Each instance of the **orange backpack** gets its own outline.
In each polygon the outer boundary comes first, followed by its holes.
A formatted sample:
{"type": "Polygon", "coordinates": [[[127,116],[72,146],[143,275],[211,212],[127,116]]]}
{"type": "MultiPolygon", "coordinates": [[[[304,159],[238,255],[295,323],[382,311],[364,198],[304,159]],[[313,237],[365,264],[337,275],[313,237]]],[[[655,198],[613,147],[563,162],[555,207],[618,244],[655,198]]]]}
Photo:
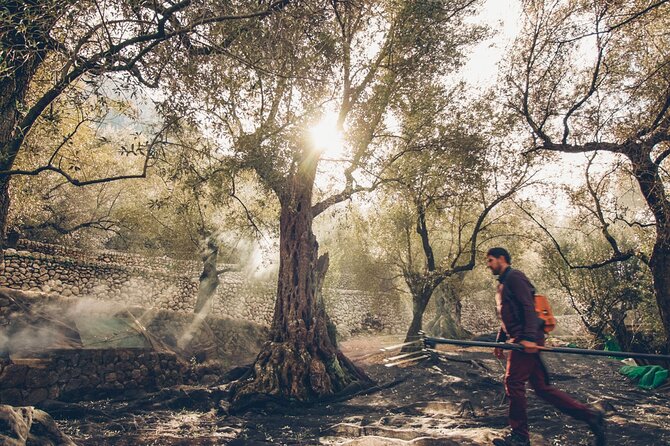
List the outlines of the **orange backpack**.
{"type": "Polygon", "coordinates": [[[535,308],[539,318],[544,322],[543,327],[544,332],[548,333],[555,329],[557,321],[554,316],[548,300],[546,296],[542,295],[535,294],[534,298],[535,302],[535,308]]]}

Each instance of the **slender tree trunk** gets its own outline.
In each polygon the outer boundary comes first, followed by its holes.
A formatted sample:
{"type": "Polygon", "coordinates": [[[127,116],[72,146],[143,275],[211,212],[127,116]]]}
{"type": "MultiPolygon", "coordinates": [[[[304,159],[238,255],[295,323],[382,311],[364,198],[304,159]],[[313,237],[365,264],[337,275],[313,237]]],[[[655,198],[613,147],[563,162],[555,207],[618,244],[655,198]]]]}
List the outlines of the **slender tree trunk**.
{"type": "MultiPolygon", "coordinates": [[[[422,287],[420,290],[412,289],[413,309],[413,314],[412,321],[406,335],[404,342],[411,342],[419,339],[419,332],[422,328],[422,322],[426,307],[435,289],[431,287],[422,287]]],[[[406,346],[401,350],[404,352],[408,352],[415,351],[421,348],[421,345],[414,345],[406,346]]]]}
{"type": "Polygon", "coordinates": [[[335,394],[370,384],[369,378],[339,351],[329,333],[323,304],[319,302],[318,291],[322,283],[325,270],[318,260],[318,244],[312,230],[313,218],[311,200],[316,165],[309,165],[306,160],[287,181],[280,200],[281,205],[280,226],[280,262],[276,303],[269,340],[261,350],[248,377],[243,378],[232,387],[232,410],[238,410],[270,400],[291,400],[304,402],[322,399],[335,394]]]}
{"type": "Polygon", "coordinates": [[[219,245],[214,235],[209,235],[206,239],[206,243],[202,251],[203,270],[199,279],[199,284],[193,319],[189,325],[185,328],[177,342],[177,347],[184,352],[189,352],[194,350],[215,352],[217,346],[213,345],[202,346],[193,344],[196,333],[203,328],[209,329],[205,320],[211,310],[213,297],[219,284],[218,273],[218,260],[219,245]]]}
{"type": "Polygon", "coordinates": [[[210,312],[212,304],[212,299],[220,282],[218,276],[218,260],[219,246],[215,236],[210,235],[207,239],[202,253],[203,269],[199,279],[199,285],[197,298],[194,310],[196,314],[201,314],[205,316],[210,312]]]}

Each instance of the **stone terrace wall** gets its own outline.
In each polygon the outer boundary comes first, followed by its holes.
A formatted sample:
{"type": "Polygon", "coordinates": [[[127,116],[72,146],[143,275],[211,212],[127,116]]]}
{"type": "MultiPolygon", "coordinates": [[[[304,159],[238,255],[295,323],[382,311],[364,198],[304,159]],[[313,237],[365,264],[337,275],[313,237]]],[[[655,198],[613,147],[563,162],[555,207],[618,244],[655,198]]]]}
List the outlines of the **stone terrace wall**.
{"type": "Polygon", "coordinates": [[[411,301],[394,293],[371,293],[357,290],[323,289],[324,299],[330,316],[337,328],[339,336],[345,337],[362,333],[405,334],[410,324],[412,312],[411,301]]]}
{"type": "Polygon", "coordinates": [[[131,305],[148,306],[186,311],[193,306],[197,290],[197,282],[185,276],[174,275],[141,267],[131,267],[100,262],[79,260],[53,255],[8,249],[5,253],[5,268],[0,274],[0,285],[16,289],[57,293],[63,296],[86,296],[98,299],[121,301],[131,305]]]}
{"type": "MultiPolygon", "coordinates": [[[[221,371],[251,363],[267,337],[267,329],[254,323],[226,318],[207,317],[204,324],[193,326],[194,315],[162,310],[150,310],[135,307],[124,310],[112,305],[80,311],[78,299],[0,288],[0,404],[33,405],[48,399],[73,400],[96,399],[131,389],[154,390],[161,387],[185,383],[192,384],[220,379],[221,371]],[[139,323],[129,325],[125,331],[115,328],[113,337],[124,338],[130,335],[145,339],[144,348],[110,348],[94,343],[95,349],[79,340],[78,322],[92,318],[111,319],[121,316],[125,319],[130,312],[139,323]],[[181,347],[177,346],[185,333],[193,334],[181,347]],[[137,328],[141,326],[146,328],[141,332],[137,328]]],[[[111,332],[100,332],[101,337],[107,337],[111,332]]]]}
{"type": "MultiPolygon", "coordinates": [[[[178,262],[183,268],[177,273],[166,267],[171,261],[148,260],[128,254],[126,260],[116,261],[125,258],[119,253],[96,253],[34,242],[22,241],[19,247],[30,248],[38,252],[9,249],[5,251],[5,268],[0,273],[0,285],[16,289],[55,293],[68,297],[88,297],[101,300],[121,302],[127,305],[187,312],[192,312],[197,295],[198,275],[193,273],[198,262],[178,262]],[[192,271],[187,274],[181,271],[192,271]]],[[[344,337],[361,332],[403,333],[409,325],[411,318],[411,305],[407,298],[393,293],[370,293],[361,291],[336,289],[324,289],[324,297],[329,314],[337,326],[340,335],[344,337]]],[[[244,273],[232,271],[221,275],[216,297],[214,301],[212,314],[246,320],[269,326],[273,316],[276,287],[274,280],[260,281],[249,279],[244,273]]]]}
{"type": "MultiPolygon", "coordinates": [[[[0,287],[0,351],[43,351],[61,349],[67,345],[79,348],[83,344],[78,338],[78,321],[119,318],[133,322],[124,330],[129,334],[134,334],[147,339],[144,343],[133,347],[154,345],[158,350],[179,351],[183,348],[189,354],[202,352],[232,367],[251,362],[267,338],[267,328],[255,323],[237,319],[208,316],[202,324],[194,324],[194,314],[135,307],[125,308],[113,305],[96,306],[87,304],[83,307],[77,305],[82,302],[75,298],[64,298],[58,295],[14,290],[0,287]],[[191,336],[187,343],[182,338],[187,331],[191,336]],[[144,332],[140,334],[138,326],[144,327],[144,332]],[[180,339],[182,347],[178,347],[180,339]]],[[[122,338],[125,333],[118,333],[122,338]]],[[[211,359],[203,356],[202,360],[211,359]]],[[[189,360],[190,356],[181,359],[189,360]]]]}
{"type": "Polygon", "coordinates": [[[0,403],[18,406],[38,404],[47,399],[79,401],[92,394],[98,398],[103,395],[129,389],[154,389],[173,386],[181,383],[187,367],[178,361],[175,354],[142,349],[70,350],[65,349],[46,352],[39,358],[9,360],[0,358],[0,403]]]}
{"type": "Polygon", "coordinates": [[[162,257],[147,257],[136,254],[107,250],[108,251],[93,251],[32,241],[24,239],[20,239],[17,245],[17,250],[50,255],[74,260],[76,259],[120,266],[149,268],[153,271],[176,274],[192,277],[199,277],[201,266],[199,262],[195,261],[173,259],[166,256],[162,257]]]}

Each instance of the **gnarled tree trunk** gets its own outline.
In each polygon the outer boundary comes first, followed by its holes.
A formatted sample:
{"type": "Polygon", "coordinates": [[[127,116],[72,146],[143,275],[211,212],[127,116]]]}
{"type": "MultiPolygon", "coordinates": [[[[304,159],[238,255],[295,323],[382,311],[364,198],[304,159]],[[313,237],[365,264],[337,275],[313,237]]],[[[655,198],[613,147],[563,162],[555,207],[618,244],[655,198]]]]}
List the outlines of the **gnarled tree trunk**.
{"type": "MultiPolygon", "coordinates": [[[[412,319],[404,341],[406,343],[415,341],[419,339],[419,332],[422,328],[422,322],[426,307],[436,287],[424,283],[420,284],[415,283],[410,285],[410,290],[412,295],[413,307],[413,312],[412,319]]],[[[403,347],[402,352],[409,352],[418,350],[423,347],[417,343],[403,347]]]]}
{"type": "MultiPolygon", "coordinates": [[[[36,0],[28,1],[9,0],[3,3],[0,10],[3,15],[3,22],[0,26],[0,44],[4,50],[3,54],[4,58],[3,63],[5,70],[0,77],[0,171],[11,170],[20,148],[20,143],[17,143],[17,136],[22,136],[26,130],[21,128],[22,111],[19,110],[25,106],[25,100],[31,80],[46,56],[49,39],[48,35],[66,2],[48,4],[36,0]]],[[[9,186],[10,177],[0,175],[0,236],[3,243],[6,237],[7,221],[10,203],[9,186]]]]}
{"type": "Polygon", "coordinates": [[[258,356],[248,377],[242,379],[232,387],[232,410],[238,410],[273,399],[305,402],[323,399],[347,390],[369,385],[371,381],[366,375],[338,350],[329,333],[325,311],[318,294],[328,262],[318,260],[318,244],[312,230],[313,217],[311,199],[316,166],[305,161],[285,183],[280,199],[281,206],[280,223],[280,260],[277,295],[269,342],[265,344],[258,356]]]}

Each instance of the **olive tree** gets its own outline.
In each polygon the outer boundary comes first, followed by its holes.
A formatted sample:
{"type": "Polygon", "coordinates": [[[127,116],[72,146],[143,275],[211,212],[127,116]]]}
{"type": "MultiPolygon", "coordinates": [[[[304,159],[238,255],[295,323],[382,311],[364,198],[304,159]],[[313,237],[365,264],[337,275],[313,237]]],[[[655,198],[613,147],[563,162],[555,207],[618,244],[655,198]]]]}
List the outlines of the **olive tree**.
{"type": "Polygon", "coordinates": [[[221,145],[217,155],[240,170],[252,170],[262,185],[279,202],[279,265],[276,304],[269,340],[259,354],[249,374],[233,387],[233,403],[236,408],[273,398],[310,401],[370,384],[367,376],[338,350],[327,328],[327,317],[320,292],[328,265],[328,255],[319,257],[317,241],[313,231],[314,219],[331,206],[344,201],[356,193],[374,189],[385,180],[386,167],[400,156],[393,123],[400,97],[420,91],[460,65],[466,45],[476,40],[481,30],[464,21],[478,2],[462,0],[454,2],[385,1],[337,2],[307,1],[245,29],[223,54],[176,62],[175,73],[167,87],[173,92],[163,111],[169,116],[186,116],[195,124],[205,127],[221,145]],[[330,115],[334,131],[314,135],[330,115]],[[332,140],[340,140],[341,149],[336,153],[324,149],[332,140]],[[328,172],[339,172],[342,179],[323,180],[328,172]]]}
{"type": "Polygon", "coordinates": [[[180,49],[183,58],[198,53],[223,51],[250,22],[262,19],[280,11],[289,4],[289,0],[263,3],[251,8],[247,2],[212,2],[205,0],[160,1],[34,0],[7,0],[0,3],[0,238],[4,239],[10,202],[9,187],[11,177],[15,175],[35,175],[45,172],[55,172],[74,185],[79,186],[145,176],[150,161],[165,139],[165,133],[173,123],[169,122],[154,133],[147,129],[133,151],[138,155],[133,169],[114,172],[98,177],[84,178],[61,166],[59,153],[81,129],[95,127],[95,121],[105,117],[109,108],[108,100],[124,94],[130,96],[135,87],[156,87],[164,68],[154,56],[169,45],[173,51],[180,49]],[[17,169],[15,163],[35,129],[60,121],[63,113],[94,100],[98,107],[80,107],[82,114],[51,141],[51,153],[31,166],[17,169]],[[212,26],[227,30],[221,42],[200,38],[205,29],[212,26]]]}
{"type": "MultiPolygon", "coordinates": [[[[657,302],[666,337],[666,349],[670,347],[670,202],[667,198],[670,112],[670,44],[666,30],[670,22],[670,5],[665,1],[607,1],[585,2],[569,0],[533,0],[525,3],[523,28],[512,51],[506,85],[510,93],[509,106],[521,117],[532,134],[535,152],[581,153],[598,152],[611,154],[613,162],[626,161],[619,165],[634,178],[654,220],[655,238],[649,262],[657,302]]],[[[623,252],[612,239],[608,239],[612,249],[608,258],[595,260],[595,265],[629,258],[637,252],[623,252]]]]}

